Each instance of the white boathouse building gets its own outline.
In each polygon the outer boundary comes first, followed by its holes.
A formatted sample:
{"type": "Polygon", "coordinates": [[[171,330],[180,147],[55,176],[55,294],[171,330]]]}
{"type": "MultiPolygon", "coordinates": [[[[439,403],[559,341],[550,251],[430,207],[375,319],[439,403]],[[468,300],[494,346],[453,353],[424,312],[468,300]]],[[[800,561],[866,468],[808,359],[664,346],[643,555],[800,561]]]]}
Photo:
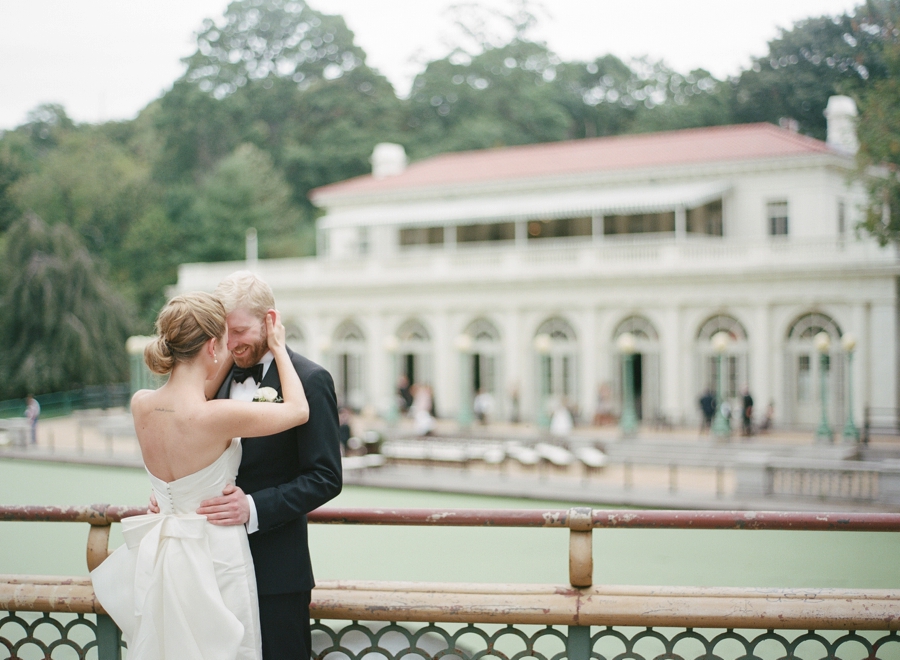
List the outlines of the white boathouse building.
{"type": "MultiPolygon", "coordinates": [[[[856,144],[853,101],[837,96],[829,105],[829,139],[826,143],[765,123],[589,139],[445,154],[409,164],[400,145],[380,144],[373,153],[373,173],[313,190],[311,199],[324,212],[317,225],[317,257],[253,262],[253,267],[272,285],[297,349],[329,367],[344,405],[386,411],[399,374],[432,386],[438,415],[453,416],[480,390],[493,394],[496,418],[535,420],[542,409],[564,402],[589,422],[600,405],[617,410],[621,402],[622,360],[616,339],[628,331],[636,340],[632,379],[639,414],[646,422],[697,423],[700,392],[716,383],[716,356],[710,338],[721,331],[730,337],[723,356],[724,388],[734,398],[747,386],[760,412],[773,403],[776,425],[812,429],[820,418],[820,368],[825,365],[830,422],[839,430],[846,414],[851,385],[857,424],[865,406],[898,407],[898,253],[857,232],[865,190],[854,180],[856,144]],[[831,339],[826,361],[815,351],[814,337],[824,331],[831,339]],[[851,374],[841,338],[856,337],[851,374]]],[[[213,289],[223,275],[246,266],[245,262],[182,265],[176,290],[213,289]]]]}

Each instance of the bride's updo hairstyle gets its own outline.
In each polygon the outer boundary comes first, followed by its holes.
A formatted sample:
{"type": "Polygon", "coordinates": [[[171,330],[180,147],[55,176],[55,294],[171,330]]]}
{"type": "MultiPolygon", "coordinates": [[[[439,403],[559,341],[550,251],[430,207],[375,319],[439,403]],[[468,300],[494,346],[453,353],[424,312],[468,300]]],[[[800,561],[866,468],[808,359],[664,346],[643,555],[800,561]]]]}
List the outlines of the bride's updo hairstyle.
{"type": "Polygon", "coordinates": [[[195,292],[180,295],[170,300],[159,313],[155,326],[157,335],[145,348],[144,357],[146,364],[153,373],[163,375],[171,372],[176,363],[189,361],[195,357],[210,338],[223,338],[226,328],[226,316],[224,307],[218,298],[206,292],[195,292]]]}

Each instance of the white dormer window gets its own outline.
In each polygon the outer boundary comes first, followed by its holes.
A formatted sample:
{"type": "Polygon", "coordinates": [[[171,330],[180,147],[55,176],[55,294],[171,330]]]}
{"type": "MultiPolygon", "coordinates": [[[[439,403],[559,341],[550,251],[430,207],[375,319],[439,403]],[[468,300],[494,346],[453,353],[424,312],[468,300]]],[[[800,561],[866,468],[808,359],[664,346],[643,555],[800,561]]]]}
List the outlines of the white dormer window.
{"type": "Polygon", "coordinates": [[[773,201],[767,203],[767,222],[770,235],[775,236],[784,235],[788,235],[789,231],[789,223],[788,202],[783,200],[773,201]]]}

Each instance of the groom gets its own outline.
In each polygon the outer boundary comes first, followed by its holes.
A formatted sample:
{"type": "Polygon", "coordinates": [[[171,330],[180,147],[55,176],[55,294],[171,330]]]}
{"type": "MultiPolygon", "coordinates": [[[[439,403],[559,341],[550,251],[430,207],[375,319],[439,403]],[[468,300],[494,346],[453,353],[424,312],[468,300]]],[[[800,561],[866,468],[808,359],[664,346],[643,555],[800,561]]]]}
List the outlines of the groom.
{"type": "MultiPolygon", "coordinates": [[[[342,479],[336,398],[332,378],[324,368],[287,349],[304,387],[310,410],[308,423],[269,437],[244,439],[243,453],[235,487],[226,489],[223,496],[203,502],[197,512],[218,525],[246,524],[257,579],[264,660],[307,660],[311,657],[310,594],[314,582],[308,546],[306,514],[334,498],[341,491],[342,479]]],[[[215,397],[252,400],[259,386],[272,387],[280,392],[280,379],[266,340],[265,312],[275,307],[271,288],[255,274],[241,270],[223,279],[215,292],[225,305],[229,349],[236,362],[215,397]]]]}

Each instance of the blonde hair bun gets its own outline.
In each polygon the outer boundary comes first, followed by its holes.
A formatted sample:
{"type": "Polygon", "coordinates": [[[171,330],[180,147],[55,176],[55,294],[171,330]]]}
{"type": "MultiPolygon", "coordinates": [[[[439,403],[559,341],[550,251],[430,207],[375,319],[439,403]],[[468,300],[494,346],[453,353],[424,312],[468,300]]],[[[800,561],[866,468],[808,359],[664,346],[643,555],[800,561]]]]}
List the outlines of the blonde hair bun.
{"type": "Polygon", "coordinates": [[[157,336],[144,349],[144,359],[149,369],[154,373],[163,375],[171,372],[177,363],[190,361],[197,355],[208,340],[213,338],[218,339],[224,336],[226,327],[224,306],[217,297],[205,292],[194,292],[180,295],[169,301],[160,312],[156,321],[157,336]]]}

